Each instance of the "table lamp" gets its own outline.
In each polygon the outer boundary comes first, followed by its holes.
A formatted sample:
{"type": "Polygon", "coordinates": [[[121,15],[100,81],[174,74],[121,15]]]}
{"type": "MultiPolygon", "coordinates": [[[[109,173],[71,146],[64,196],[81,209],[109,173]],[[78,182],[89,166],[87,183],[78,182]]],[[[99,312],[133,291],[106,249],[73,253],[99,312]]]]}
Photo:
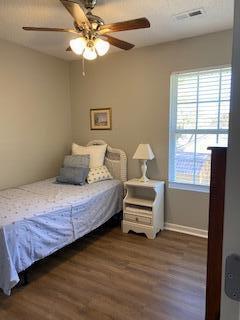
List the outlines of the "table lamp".
{"type": "Polygon", "coordinates": [[[150,181],[149,180],[146,175],[147,169],[147,160],[151,160],[154,159],[154,155],[150,145],[148,144],[139,144],[139,145],[133,157],[133,159],[137,159],[142,161],[141,169],[142,173],[142,177],[139,180],[139,181],[144,182],[150,181]]]}

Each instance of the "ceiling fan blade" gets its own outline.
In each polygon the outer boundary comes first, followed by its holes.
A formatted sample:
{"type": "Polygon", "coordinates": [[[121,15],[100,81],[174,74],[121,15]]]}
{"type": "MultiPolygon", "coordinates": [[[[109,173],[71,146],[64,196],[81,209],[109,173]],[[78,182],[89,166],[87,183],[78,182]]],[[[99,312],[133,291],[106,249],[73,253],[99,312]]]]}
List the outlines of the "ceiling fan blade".
{"type": "Polygon", "coordinates": [[[150,23],[148,19],[146,18],[140,18],[138,19],[132,20],[115,23],[104,25],[100,27],[100,29],[99,34],[103,35],[103,34],[115,32],[131,30],[137,29],[148,28],[150,27],[150,23]]]}
{"type": "Polygon", "coordinates": [[[68,52],[72,52],[72,50],[70,46],[65,50],[68,52]]]}
{"type": "Polygon", "coordinates": [[[79,4],[74,2],[70,0],[60,0],[63,5],[68,11],[74,19],[79,26],[86,26],[90,29],[91,25],[84,11],[80,6],[79,4]]]}
{"type": "Polygon", "coordinates": [[[64,32],[73,33],[77,34],[77,31],[73,29],[67,29],[57,28],[53,28],[37,27],[23,27],[23,30],[30,31],[42,31],[59,32],[64,32]]]}
{"type": "Polygon", "coordinates": [[[105,35],[102,36],[108,39],[106,40],[112,45],[121,49],[125,50],[129,50],[135,47],[136,46],[132,44],[122,40],[116,38],[105,34],[105,35]]]}

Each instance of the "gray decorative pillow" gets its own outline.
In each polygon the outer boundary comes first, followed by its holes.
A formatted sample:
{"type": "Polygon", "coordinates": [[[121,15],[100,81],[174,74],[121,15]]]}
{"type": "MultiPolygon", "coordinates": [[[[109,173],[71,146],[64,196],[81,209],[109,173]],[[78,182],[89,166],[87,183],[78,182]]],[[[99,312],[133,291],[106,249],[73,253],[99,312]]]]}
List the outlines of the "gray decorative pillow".
{"type": "Polygon", "coordinates": [[[90,168],[78,167],[65,167],[60,169],[60,175],[57,177],[56,181],[59,183],[71,184],[78,185],[83,185],[86,183],[86,179],[88,175],[89,169],[90,168]]]}
{"type": "Polygon", "coordinates": [[[79,167],[85,168],[89,168],[90,159],[90,155],[67,155],[69,156],[65,156],[64,161],[64,167],[81,168],[79,167]]]}

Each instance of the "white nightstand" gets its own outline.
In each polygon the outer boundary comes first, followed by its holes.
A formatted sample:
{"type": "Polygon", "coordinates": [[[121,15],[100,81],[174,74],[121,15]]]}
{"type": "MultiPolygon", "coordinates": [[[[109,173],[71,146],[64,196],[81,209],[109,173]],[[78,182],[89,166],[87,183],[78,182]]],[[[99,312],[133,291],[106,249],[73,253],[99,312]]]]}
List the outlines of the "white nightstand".
{"type": "Polygon", "coordinates": [[[126,196],[123,203],[123,212],[122,231],[127,234],[130,230],[134,231],[138,233],[145,233],[149,239],[154,239],[159,231],[163,230],[164,224],[164,182],[162,181],[149,180],[148,182],[141,182],[137,179],[133,179],[126,182],[125,185],[127,192],[126,196]]]}

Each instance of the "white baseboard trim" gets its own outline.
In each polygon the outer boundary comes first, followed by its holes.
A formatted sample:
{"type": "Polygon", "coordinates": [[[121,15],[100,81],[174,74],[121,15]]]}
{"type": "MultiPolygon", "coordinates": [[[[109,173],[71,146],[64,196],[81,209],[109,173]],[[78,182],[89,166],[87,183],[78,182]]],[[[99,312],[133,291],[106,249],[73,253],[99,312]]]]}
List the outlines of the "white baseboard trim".
{"type": "Polygon", "coordinates": [[[191,235],[208,239],[208,231],[206,230],[198,229],[190,227],[179,225],[174,224],[170,223],[165,223],[164,228],[166,230],[182,233],[191,235]]]}

